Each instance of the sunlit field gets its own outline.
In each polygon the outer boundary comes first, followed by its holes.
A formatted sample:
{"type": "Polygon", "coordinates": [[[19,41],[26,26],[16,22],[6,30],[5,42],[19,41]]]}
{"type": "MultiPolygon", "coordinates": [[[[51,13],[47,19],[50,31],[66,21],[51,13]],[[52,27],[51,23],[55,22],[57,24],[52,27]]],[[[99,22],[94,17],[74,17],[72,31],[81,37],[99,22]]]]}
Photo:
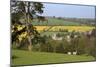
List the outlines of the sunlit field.
{"type": "Polygon", "coordinates": [[[11,65],[25,65],[34,64],[32,65],[37,64],[43,64],[58,63],[73,62],[90,61],[95,61],[95,58],[91,56],[79,55],[69,55],[65,54],[55,53],[41,52],[32,52],[21,50],[12,50],[13,57],[11,58],[13,58],[12,62],[13,64],[11,65]]]}
{"type": "Polygon", "coordinates": [[[59,29],[64,29],[70,31],[68,32],[75,30],[73,31],[82,32],[90,31],[91,30],[96,28],[93,26],[35,26],[38,31],[42,31],[47,29],[51,27],[52,28],[48,30],[51,31],[59,31],[59,29]]]}
{"type": "MultiPolygon", "coordinates": [[[[71,31],[80,32],[85,32],[90,31],[96,28],[93,26],[33,26],[36,27],[37,31],[40,33],[45,31],[46,32],[42,34],[48,34],[48,35],[53,33],[57,33],[61,31],[59,30],[68,30],[68,32],[73,32],[71,31]]],[[[26,26],[18,26],[18,30],[20,30],[24,27],[26,26]]],[[[26,31],[25,33],[22,34],[22,37],[27,35],[26,31]]],[[[64,32],[63,31],[63,33],[64,33],[64,32]]]]}

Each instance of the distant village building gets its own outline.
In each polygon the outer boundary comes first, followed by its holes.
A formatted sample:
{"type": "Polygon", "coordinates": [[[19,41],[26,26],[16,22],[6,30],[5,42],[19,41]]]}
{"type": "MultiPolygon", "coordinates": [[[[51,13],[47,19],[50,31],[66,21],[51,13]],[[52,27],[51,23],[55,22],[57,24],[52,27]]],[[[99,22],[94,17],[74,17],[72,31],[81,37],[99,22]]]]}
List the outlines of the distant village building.
{"type": "Polygon", "coordinates": [[[67,35],[66,38],[67,38],[67,42],[70,42],[71,40],[70,35],[67,35]]]}
{"type": "Polygon", "coordinates": [[[79,35],[74,35],[74,38],[77,38],[78,36],[79,35]]]}
{"type": "Polygon", "coordinates": [[[85,32],[84,31],[84,35],[85,35],[90,38],[92,35],[92,30],[89,31],[85,32]]]}
{"type": "Polygon", "coordinates": [[[62,37],[57,37],[56,34],[53,34],[52,37],[53,40],[62,40],[64,38],[62,37]]]}

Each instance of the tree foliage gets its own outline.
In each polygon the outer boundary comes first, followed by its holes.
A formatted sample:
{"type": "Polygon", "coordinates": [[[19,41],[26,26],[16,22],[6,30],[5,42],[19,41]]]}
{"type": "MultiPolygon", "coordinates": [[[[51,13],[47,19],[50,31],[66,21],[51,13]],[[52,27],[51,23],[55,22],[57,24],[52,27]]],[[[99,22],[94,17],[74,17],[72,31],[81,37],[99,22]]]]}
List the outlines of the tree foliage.
{"type": "Polygon", "coordinates": [[[34,28],[31,22],[32,19],[33,21],[34,17],[40,16],[38,15],[43,13],[43,4],[38,2],[34,2],[20,1],[11,1],[11,20],[12,28],[11,26],[12,30],[12,43],[17,40],[19,41],[19,37],[23,32],[27,32],[27,33],[26,37],[22,38],[22,40],[26,38],[27,38],[27,39],[29,43],[29,47],[30,45],[29,49],[32,50],[32,49],[31,46],[32,48],[32,43],[31,42],[33,38],[34,40],[38,38],[37,37],[39,34],[35,27],[34,28]],[[22,29],[19,30],[17,29],[19,29],[18,26],[22,26],[20,28],[22,29]],[[22,27],[23,24],[24,27],[22,27]]]}

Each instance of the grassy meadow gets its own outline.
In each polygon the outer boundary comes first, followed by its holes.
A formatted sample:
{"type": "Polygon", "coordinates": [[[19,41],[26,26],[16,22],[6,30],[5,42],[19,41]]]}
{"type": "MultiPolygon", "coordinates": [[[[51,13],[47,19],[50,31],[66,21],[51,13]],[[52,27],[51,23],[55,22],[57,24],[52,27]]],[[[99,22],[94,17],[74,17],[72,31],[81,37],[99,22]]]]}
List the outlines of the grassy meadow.
{"type": "Polygon", "coordinates": [[[12,50],[12,54],[13,58],[12,61],[12,65],[27,65],[34,64],[32,65],[37,64],[46,64],[55,63],[59,63],[74,62],[89,61],[95,61],[95,58],[91,56],[79,55],[69,55],[65,54],[55,53],[41,52],[31,52],[23,50],[12,50]]]}

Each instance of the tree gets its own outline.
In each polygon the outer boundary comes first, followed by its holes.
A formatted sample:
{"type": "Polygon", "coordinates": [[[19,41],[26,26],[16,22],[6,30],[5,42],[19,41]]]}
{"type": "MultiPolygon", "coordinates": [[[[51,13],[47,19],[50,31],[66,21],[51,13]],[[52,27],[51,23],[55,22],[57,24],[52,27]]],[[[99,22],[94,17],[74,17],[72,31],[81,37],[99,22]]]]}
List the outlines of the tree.
{"type": "Polygon", "coordinates": [[[48,42],[47,45],[47,52],[53,52],[53,48],[51,44],[51,43],[48,42]]]}
{"type": "Polygon", "coordinates": [[[58,44],[58,46],[56,48],[56,52],[60,53],[64,53],[65,52],[64,47],[62,43],[58,44]]]}
{"type": "Polygon", "coordinates": [[[33,18],[33,16],[40,16],[38,15],[43,13],[43,9],[41,8],[43,8],[43,4],[42,4],[38,2],[34,2],[20,1],[11,1],[11,13],[12,19],[11,17],[12,26],[15,28],[11,29],[15,31],[13,32],[12,33],[12,43],[14,40],[15,42],[17,38],[18,40],[18,36],[22,34],[24,32],[26,31],[27,33],[27,37],[25,38],[27,38],[29,43],[28,46],[29,51],[33,50],[32,49],[32,38],[34,38],[38,33],[35,27],[33,27],[31,21],[33,18]],[[25,25],[25,29],[23,32],[23,30],[22,28],[19,32],[17,26],[19,25],[25,25]],[[21,18],[25,20],[22,22],[20,20],[21,18]]]}

